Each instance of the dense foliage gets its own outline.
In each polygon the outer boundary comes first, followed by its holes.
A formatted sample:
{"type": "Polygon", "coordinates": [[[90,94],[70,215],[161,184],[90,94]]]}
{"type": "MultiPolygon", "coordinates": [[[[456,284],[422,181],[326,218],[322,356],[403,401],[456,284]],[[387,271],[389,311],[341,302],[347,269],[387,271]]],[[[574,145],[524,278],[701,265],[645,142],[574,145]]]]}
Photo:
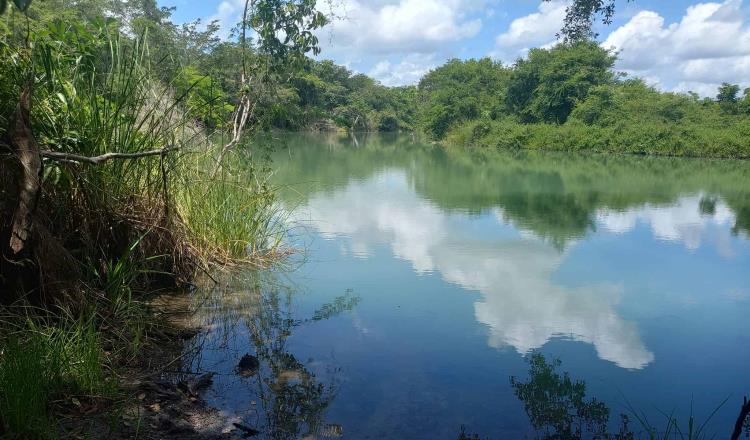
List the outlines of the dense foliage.
{"type": "Polygon", "coordinates": [[[441,138],[456,124],[482,117],[492,119],[496,118],[505,111],[503,104],[506,98],[506,91],[511,71],[501,64],[486,58],[484,59],[463,61],[456,59],[451,60],[441,67],[430,72],[420,81],[418,89],[419,109],[419,120],[422,128],[431,136],[441,138]]]}
{"type": "Polygon", "coordinates": [[[487,60],[451,61],[427,74],[418,86],[420,128],[433,137],[454,144],[490,147],[576,151],[580,150],[664,155],[750,158],[750,89],[739,96],[740,86],[724,83],[718,91],[716,99],[702,98],[695,94],[663,93],[647,85],[641,80],[624,77],[613,70],[615,56],[591,41],[560,44],[549,49],[532,49],[527,57],[519,60],[511,67],[487,60]]]}
{"type": "MultiPolygon", "coordinates": [[[[0,438],[69,438],[54,417],[60,402],[97,405],[98,399],[117,400],[118,368],[135,365],[158,328],[143,299],[155,291],[189,285],[198,270],[210,276],[209,267],[242,264],[262,265],[276,257],[281,234],[266,165],[248,153],[263,150],[242,136],[232,152],[214,142],[232,122],[237,96],[249,96],[243,89],[257,88],[258,108],[264,108],[283,81],[281,75],[318,47],[309,33],[324,22],[306,0],[258,1],[248,17],[255,27],[281,25],[294,40],[262,36],[254,49],[222,44],[215,36],[216,26],[175,25],[168,20],[172,10],[158,7],[154,1],[87,0],[81,1],[34,1],[23,16],[17,0],[0,22],[0,255],[0,438]],[[211,63],[211,55],[227,64],[211,63]],[[210,66],[217,74],[205,75],[210,66]]],[[[252,129],[261,125],[265,111],[243,124],[252,129]]]]}

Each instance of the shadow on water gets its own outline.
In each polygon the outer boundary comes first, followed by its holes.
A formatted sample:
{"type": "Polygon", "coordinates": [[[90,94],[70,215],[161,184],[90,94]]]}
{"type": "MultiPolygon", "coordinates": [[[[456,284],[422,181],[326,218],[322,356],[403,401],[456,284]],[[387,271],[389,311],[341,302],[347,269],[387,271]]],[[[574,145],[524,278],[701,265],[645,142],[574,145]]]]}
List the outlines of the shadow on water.
{"type": "MultiPolygon", "coordinates": [[[[524,380],[511,376],[510,383],[515,395],[521,402],[531,425],[537,433],[536,438],[540,440],[634,440],[638,439],[659,440],[697,440],[719,438],[726,438],[718,433],[705,432],[705,426],[716,412],[706,415],[704,420],[697,420],[691,415],[687,421],[676,420],[671,413],[661,412],[663,419],[660,424],[649,421],[643,412],[634,408],[626,401],[627,413],[620,413],[616,431],[611,430],[611,420],[612,410],[603,402],[594,397],[587,397],[585,381],[572,379],[568,372],[558,372],[562,361],[555,359],[548,361],[542,354],[534,353],[528,357],[529,366],[528,379],[524,380]]],[[[742,427],[739,432],[744,431],[744,438],[750,437],[750,419],[747,412],[750,407],[745,399],[745,404],[739,414],[737,424],[742,427]]],[[[467,432],[467,427],[462,427],[457,440],[483,440],[478,434],[467,432]]],[[[716,411],[727,402],[728,398],[717,406],[716,411]]],[[[727,427],[728,434],[733,427],[727,427]]]]}
{"type": "Polygon", "coordinates": [[[338,437],[342,435],[342,425],[326,422],[326,413],[337,393],[339,368],[334,365],[324,365],[312,359],[301,360],[294,354],[289,341],[300,326],[311,325],[349,311],[357,305],[359,298],[350,291],[321,306],[305,319],[295,317],[293,302],[293,290],[279,282],[273,274],[251,274],[231,283],[228,287],[212,289],[198,309],[195,322],[205,330],[195,341],[191,350],[194,354],[186,367],[193,371],[212,371],[218,374],[209,402],[237,414],[243,427],[259,434],[256,438],[283,439],[338,437]],[[246,353],[258,360],[259,366],[252,374],[241,376],[237,366],[237,357],[246,353]],[[222,405],[222,398],[234,400],[222,405]]]}

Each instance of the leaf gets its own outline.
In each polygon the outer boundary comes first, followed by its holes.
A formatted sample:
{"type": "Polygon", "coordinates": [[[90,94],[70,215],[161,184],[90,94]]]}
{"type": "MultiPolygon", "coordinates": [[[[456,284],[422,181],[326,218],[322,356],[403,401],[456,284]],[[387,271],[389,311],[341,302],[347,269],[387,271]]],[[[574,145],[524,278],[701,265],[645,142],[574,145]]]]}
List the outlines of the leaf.
{"type": "Polygon", "coordinates": [[[0,0],[0,14],[4,14],[7,8],[7,0],[0,0]]]}

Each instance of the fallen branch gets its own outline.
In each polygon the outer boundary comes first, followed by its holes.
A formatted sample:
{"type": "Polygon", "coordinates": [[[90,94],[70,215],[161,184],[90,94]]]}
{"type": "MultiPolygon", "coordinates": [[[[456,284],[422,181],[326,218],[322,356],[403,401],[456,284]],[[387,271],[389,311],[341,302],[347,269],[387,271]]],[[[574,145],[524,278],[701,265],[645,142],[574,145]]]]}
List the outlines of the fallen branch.
{"type": "Polygon", "coordinates": [[[738,440],[742,434],[742,430],[746,420],[750,414],[750,403],[745,396],[741,410],[736,422],[734,431],[731,437],[731,440],[738,440]]]}
{"type": "Polygon", "coordinates": [[[40,151],[40,156],[49,159],[73,162],[85,163],[97,165],[107,161],[119,159],[124,160],[134,159],[152,156],[162,156],[178,149],[177,146],[135,153],[108,153],[98,156],[91,157],[68,153],[59,152],[47,150],[40,151]]]}

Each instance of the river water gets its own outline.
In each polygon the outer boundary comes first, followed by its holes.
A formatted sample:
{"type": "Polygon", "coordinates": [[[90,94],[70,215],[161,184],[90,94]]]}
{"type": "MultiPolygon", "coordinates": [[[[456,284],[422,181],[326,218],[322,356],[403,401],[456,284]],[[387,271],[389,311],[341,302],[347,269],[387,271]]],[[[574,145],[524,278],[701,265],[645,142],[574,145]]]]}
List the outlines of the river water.
{"type": "Polygon", "coordinates": [[[440,148],[407,136],[372,135],[350,138],[333,135],[284,135],[272,157],[288,232],[287,244],[303,250],[289,262],[292,269],[242,275],[203,295],[198,318],[205,329],[190,348],[198,353],[185,368],[219,373],[208,402],[262,432],[262,438],[457,439],[462,431],[490,439],[541,438],[572,427],[572,438],[591,438],[587,423],[618,431],[622,413],[630,416],[629,430],[643,438],[643,425],[634,419],[633,410],[659,430],[668,426],[665,414],[673,414],[684,431],[691,413],[700,425],[718,407],[705,432],[728,438],[744,395],[750,393],[750,163],[690,159],[477,151],[440,148]],[[233,370],[245,353],[258,357],[262,366],[256,375],[241,378],[233,370]],[[591,408],[608,411],[608,420],[590,415],[591,408]],[[578,386],[565,386],[565,371],[578,386]],[[575,402],[585,384],[585,398],[575,402]]]}

